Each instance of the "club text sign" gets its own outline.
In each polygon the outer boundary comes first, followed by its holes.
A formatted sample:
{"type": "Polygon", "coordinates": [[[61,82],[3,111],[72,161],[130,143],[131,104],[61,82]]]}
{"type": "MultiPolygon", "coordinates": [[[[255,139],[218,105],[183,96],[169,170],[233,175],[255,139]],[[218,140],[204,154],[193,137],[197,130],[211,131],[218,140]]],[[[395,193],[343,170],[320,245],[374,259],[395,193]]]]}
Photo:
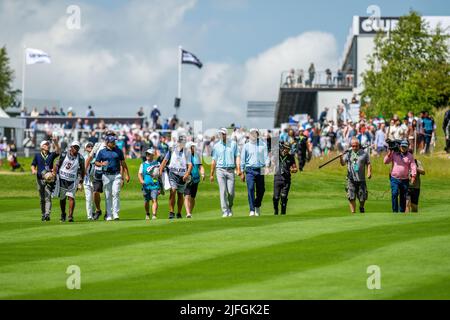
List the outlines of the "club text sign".
{"type": "Polygon", "coordinates": [[[374,34],[380,31],[383,32],[389,32],[393,31],[396,27],[398,23],[399,19],[398,17],[359,17],[359,34],[374,34]]]}

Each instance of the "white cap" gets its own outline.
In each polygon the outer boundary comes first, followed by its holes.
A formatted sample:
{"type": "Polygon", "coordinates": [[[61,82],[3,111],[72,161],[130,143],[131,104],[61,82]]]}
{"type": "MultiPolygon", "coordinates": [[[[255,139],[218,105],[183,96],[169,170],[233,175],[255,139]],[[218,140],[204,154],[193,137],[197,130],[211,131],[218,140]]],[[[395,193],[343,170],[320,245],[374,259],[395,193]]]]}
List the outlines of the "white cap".
{"type": "Polygon", "coordinates": [[[72,111],[73,109],[74,108],[70,107],[69,106],[68,111],[72,111]]]}
{"type": "Polygon", "coordinates": [[[43,140],[40,144],[41,149],[44,145],[49,144],[50,144],[49,141],[45,140],[43,140]]]}
{"type": "Polygon", "coordinates": [[[155,153],[155,149],[151,148],[145,151],[147,152],[144,153],[154,155],[155,153]]]}
{"type": "Polygon", "coordinates": [[[226,135],[228,132],[226,128],[220,128],[218,131],[219,133],[224,134],[226,135]]]}
{"type": "Polygon", "coordinates": [[[252,128],[252,130],[251,128],[249,132],[251,133],[255,132],[259,134],[259,130],[255,128],[252,128]]]}
{"type": "Polygon", "coordinates": [[[70,146],[73,147],[78,146],[76,147],[81,148],[80,142],[76,141],[73,141],[70,146]]]}
{"type": "Polygon", "coordinates": [[[195,143],[193,142],[189,142],[186,144],[186,148],[189,149],[193,146],[194,147],[196,148],[197,147],[195,143]]]}
{"type": "Polygon", "coordinates": [[[156,104],[152,107],[155,109],[159,108],[158,107],[156,104]]]}

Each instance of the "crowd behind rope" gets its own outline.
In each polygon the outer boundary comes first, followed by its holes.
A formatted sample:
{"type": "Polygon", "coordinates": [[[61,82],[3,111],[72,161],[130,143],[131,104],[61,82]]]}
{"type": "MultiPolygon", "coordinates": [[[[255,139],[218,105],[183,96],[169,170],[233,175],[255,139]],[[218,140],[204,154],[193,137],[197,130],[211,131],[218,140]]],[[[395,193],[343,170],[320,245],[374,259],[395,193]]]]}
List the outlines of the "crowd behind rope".
{"type": "MultiPolygon", "coordinates": [[[[272,144],[272,136],[278,136],[281,141],[290,143],[292,149],[291,153],[296,154],[300,163],[300,169],[303,169],[305,163],[314,157],[322,157],[330,152],[337,151],[341,152],[349,148],[351,139],[355,136],[362,145],[371,144],[371,154],[378,155],[387,151],[387,140],[395,141],[408,140],[411,148],[415,153],[429,153],[434,149],[436,140],[436,124],[432,116],[425,111],[416,116],[413,112],[408,112],[403,118],[395,114],[390,120],[380,116],[372,118],[361,117],[359,121],[345,120],[343,108],[338,108],[337,122],[328,119],[329,108],[325,108],[316,121],[309,116],[301,123],[290,117],[288,127],[281,132],[266,130],[262,131],[262,138],[268,141],[269,150],[272,144]]],[[[53,136],[58,136],[61,149],[66,151],[72,141],[79,141],[83,144],[87,142],[98,143],[107,130],[117,132],[117,144],[127,159],[145,158],[145,150],[154,147],[162,150],[171,146],[171,131],[176,130],[186,132],[187,139],[196,143],[203,156],[210,156],[217,139],[214,135],[194,134],[193,129],[189,122],[183,122],[175,116],[165,122],[172,124],[160,130],[153,121],[144,121],[143,124],[137,123],[120,123],[106,124],[102,119],[97,122],[76,120],[74,124],[68,121],[63,124],[52,124],[48,121],[41,123],[37,119],[31,122],[24,141],[25,155],[29,157],[30,151],[36,147],[36,131],[45,132],[45,140],[51,140],[53,136]]],[[[17,159],[17,149],[15,141],[7,141],[6,137],[0,137],[0,165],[6,160],[10,163],[11,170],[24,170],[17,159]]],[[[249,140],[249,131],[242,127],[232,124],[231,129],[231,139],[235,140],[240,148],[249,140]]]]}
{"type": "Polygon", "coordinates": [[[359,121],[353,121],[349,119],[346,121],[339,117],[337,123],[331,120],[327,120],[328,109],[327,108],[321,114],[317,122],[309,117],[302,123],[298,123],[292,117],[290,123],[290,127],[286,128],[280,135],[280,139],[289,143],[292,145],[292,153],[299,153],[299,142],[306,137],[307,147],[307,157],[321,157],[328,154],[331,151],[342,151],[347,150],[350,146],[352,138],[356,138],[362,145],[371,145],[371,151],[375,156],[387,151],[387,141],[398,141],[407,140],[411,149],[415,152],[422,154],[431,152],[435,146],[436,138],[436,124],[428,112],[424,111],[419,114],[419,116],[415,116],[413,112],[409,112],[402,118],[395,114],[390,120],[383,117],[366,118],[362,116],[359,121]]]}

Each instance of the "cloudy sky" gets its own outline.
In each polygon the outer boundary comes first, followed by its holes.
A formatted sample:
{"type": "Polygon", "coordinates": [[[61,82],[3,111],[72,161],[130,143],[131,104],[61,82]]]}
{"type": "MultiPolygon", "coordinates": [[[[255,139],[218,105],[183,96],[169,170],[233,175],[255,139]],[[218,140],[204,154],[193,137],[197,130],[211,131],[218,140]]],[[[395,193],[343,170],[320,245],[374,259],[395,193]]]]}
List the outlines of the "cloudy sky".
{"type": "Polygon", "coordinates": [[[177,91],[177,57],[179,45],[196,54],[205,65],[201,70],[189,65],[183,66],[183,102],[179,117],[190,121],[201,120],[208,127],[228,125],[233,122],[245,125],[272,126],[271,121],[246,118],[246,105],[249,100],[276,101],[281,71],[294,67],[308,69],[309,63],[314,62],[317,70],[336,69],[354,15],[367,15],[368,6],[374,4],[380,6],[382,16],[398,16],[406,13],[412,8],[425,15],[450,15],[450,6],[446,0],[400,1],[380,0],[376,1],[356,0],[331,1],[317,0],[130,0],[70,0],[0,0],[0,46],[6,45],[16,74],[15,87],[21,88],[22,70],[21,51],[24,45],[44,50],[52,56],[52,65],[35,65],[27,67],[27,97],[31,98],[59,100],[64,107],[71,106],[84,115],[87,106],[92,105],[98,115],[132,116],[141,105],[148,110],[155,104],[159,105],[164,117],[174,114],[173,101],[177,91]],[[81,28],[74,30],[67,29],[67,7],[77,5],[81,10],[81,28]]]}

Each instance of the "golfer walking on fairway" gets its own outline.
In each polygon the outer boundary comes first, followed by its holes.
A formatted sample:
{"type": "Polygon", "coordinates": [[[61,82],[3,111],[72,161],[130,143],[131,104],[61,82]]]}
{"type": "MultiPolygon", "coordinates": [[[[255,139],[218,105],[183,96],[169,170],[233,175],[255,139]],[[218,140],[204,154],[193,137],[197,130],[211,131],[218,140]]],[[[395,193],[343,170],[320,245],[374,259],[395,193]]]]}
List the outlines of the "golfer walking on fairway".
{"type": "Polygon", "coordinates": [[[258,129],[251,129],[249,142],[248,142],[243,146],[241,156],[241,171],[246,173],[241,173],[241,179],[243,182],[247,181],[248,199],[250,210],[249,216],[260,216],[261,212],[261,206],[265,190],[264,168],[270,166],[270,158],[268,157],[267,146],[260,138],[260,134],[258,129]]]}
{"type": "Polygon", "coordinates": [[[218,184],[219,184],[220,199],[222,212],[222,217],[229,217],[233,216],[232,206],[233,207],[235,192],[235,169],[240,177],[242,174],[240,168],[240,153],[237,144],[234,140],[227,140],[227,129],[222,127],[219,131],[219,135],[220,141],[215,144],[212,153],[212,158],[210,178],[211,183],[214,182],[214,173],[216,172],[218,184]]]}
{"type": "Polygon", "coordinates": [[[130,181],[129,173],[122,150],[116,147],[116,136],[106,136],[106,148],[101,150],[97,155],[95,165],[102,168],[103,172],[103,184],[106,200],[106,210],[107,214],[106,221],[119,220],[120,202],[120,192],[124,179],[128,182],[130,181]]]}

